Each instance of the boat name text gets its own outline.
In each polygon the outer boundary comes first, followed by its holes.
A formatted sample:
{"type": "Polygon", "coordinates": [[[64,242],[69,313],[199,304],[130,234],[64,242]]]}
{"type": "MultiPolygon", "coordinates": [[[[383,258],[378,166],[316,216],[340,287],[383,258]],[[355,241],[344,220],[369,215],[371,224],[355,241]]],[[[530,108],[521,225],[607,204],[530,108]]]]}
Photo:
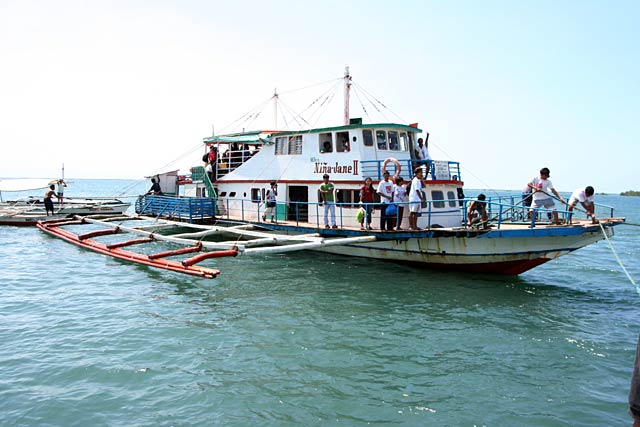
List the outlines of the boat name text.
{"type": "Polygon", "coordinates": [[[315,162],[314,173],[317,174],[347,174],[358,175],[358,160],[353,160],[353,164],[340,164],[336,161],[334,165],[331,165],[326,162],[315,162]]]}

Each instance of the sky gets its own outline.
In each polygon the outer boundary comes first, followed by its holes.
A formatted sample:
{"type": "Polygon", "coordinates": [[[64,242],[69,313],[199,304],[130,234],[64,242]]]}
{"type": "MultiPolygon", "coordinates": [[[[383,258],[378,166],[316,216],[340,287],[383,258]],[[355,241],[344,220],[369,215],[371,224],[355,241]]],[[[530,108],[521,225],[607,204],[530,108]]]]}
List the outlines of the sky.
{"type": "MultiPolygon", "coordinates": [[[[374,1],[196,1],[56,1],[0,0],[0,177],[58,177],[63,163],[67,178],[140,178],[177,165],[200,164],[203,136],[242,130],[229,125],[247,126],[246,130],[275,128],[271,107],[250,123],[236,120],[270,98],[276,88],[292,111],[301,112],[335,84],[349,65],[358,97],[352,96],[352,115],[365,121],[415,123],[430,133],[430,149],[433,159],[460,161],[466,187],[480,189],[519,189],[543,167],[550,167],[553,184],[561,192],[592,184],[598,192],[616,193],[631,189],[640,190],[640,126],[640,2],[632,1],[374,1]],[[304,103],[301,92],[288,91],[312,85],[304,103]]],[[[310,121],[314,126],[341,125],[340,89],[325,110],[310,121]]],[[[295,122],[279,119],[278,128],[300,129],[295,122]]]]}

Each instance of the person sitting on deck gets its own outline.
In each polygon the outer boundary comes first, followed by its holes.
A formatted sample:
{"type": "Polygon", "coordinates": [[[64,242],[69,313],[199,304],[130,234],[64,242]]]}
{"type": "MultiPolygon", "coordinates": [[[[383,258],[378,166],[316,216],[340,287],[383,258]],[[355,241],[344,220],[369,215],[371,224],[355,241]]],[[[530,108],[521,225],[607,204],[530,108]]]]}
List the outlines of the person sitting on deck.
{"type": "Polygon", "coordinates": [[[486,208],[486,196],[483,194],[479,194],[476,200],[470,202],[467,210],[468,226],[479,225],[484,223],[488,220],[486,208]]]}

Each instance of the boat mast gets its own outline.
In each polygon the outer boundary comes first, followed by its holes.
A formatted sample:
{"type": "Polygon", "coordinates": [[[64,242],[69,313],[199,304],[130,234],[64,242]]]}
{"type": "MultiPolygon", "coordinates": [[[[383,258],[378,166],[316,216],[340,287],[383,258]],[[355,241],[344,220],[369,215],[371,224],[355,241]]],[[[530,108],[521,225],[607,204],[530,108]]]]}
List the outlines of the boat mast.
{"type": "Polygon", "coordinates": [[[347,66],[345,67],[344,82],[344,125],[349,125],[350,121],[349,105],[349,101],[351,82],[352,78],[349,73],[349,67],[347,66]]]}

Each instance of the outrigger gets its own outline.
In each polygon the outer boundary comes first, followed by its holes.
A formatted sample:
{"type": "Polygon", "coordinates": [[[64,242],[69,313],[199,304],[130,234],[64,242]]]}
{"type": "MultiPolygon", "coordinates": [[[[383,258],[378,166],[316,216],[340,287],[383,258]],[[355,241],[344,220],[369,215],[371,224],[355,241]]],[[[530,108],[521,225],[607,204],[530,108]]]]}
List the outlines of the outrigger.
{"type": "MultiPolygon", "coordinates": [[[[308,250],[406,263],[432,268],[498,274],[516,275],[556,258],[613,235],[613,227],[625,221],[613,216],[613,208],[599,205],[598,224],[585,219],[574,219],[571,224],[555,225],[546,222],[547,210],[523,208],[521,195],[486,197],[486,206],[489,220],[480,227],[467,225],[467,207],[473,200],[464,196],[460,165],[456,161],[424,159],[417,156],[415,148],[421,130],[417,124],[383,123],[366,123],[349,117],[349,92],[353,84],[348,68],[344,76],[345,100],[344,123],[339,126],[292,131],[259,130],[206,137],[203,142],[207,152],[212,147],[217,148],[217,158],[208,173],[203,166],[194,166],[185,174],[175,171],[159,176],[164,195],[146,195],[138,197],[135,216],[123,216],[108,220],[90,217],[74,222],[44,222],[37,225],[44,231],[98,252],[139,263],[203,277],[215,277],[220,271],[194,265],[210,258],[308,250]],[[366,176],[379,185],[385,171],[409,183],[416,168],[423,169],[425,202],[417,222],[420,231],[409,231],[407,214],[396,225],[400,226],[392,231],[361,229],[355,214],[361,206],[379,208],[380,200],[362,204],[359,194],[366,176]],[[329,174],[336,190],[336,228],[325,228],[322,201],[318,191],[324,173],[329,174]],[[150,252],[160,241],[185,246],[191,251],[209,251],[180,261],[166,259],[186,254],[180,250],[150,252]],[[273,180],[279,184],[273,223],[264,221],[267,188],[273,180]],[[110,233],[75,234],[67,229],[88,224],[107,226],[110,233]],[[109,239],[122,232],[138,234],[145,240],[135,239],[124,242],[97,243],[93,238],[109,239]],[[145,221],[143,226],[131,226],[129,221],[145,221]],[[124,246],[139,248],[136,252],[125,250],[124,246]]],[[[566,221],[569,213],[561,208],[557,210],[566,221]]],[[[408,202],[401,200],[394,203],[407,209],[408,202]]]]}

